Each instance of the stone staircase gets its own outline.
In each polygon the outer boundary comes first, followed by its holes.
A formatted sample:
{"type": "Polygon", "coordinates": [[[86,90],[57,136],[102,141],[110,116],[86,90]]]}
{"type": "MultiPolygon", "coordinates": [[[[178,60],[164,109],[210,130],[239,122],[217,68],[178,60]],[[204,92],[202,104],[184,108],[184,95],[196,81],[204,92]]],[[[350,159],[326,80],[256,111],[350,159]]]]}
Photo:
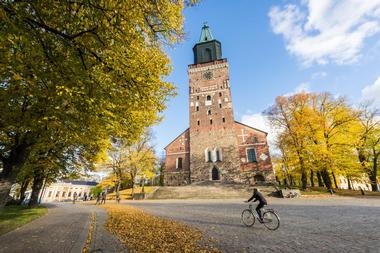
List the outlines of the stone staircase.
{"type": "Polygon", "coordinates": [[[252,195],[253,188],[257,188],[265,195],[269,195],[276,191],[276,187],[269,185],[261,185],[251,186],[236,184],[225,184],[214,182],[204,182],[200,183],[197,183],[185,186],[171,187],[168,186],[160,187],[153,193],[146,197],[149,199],[243,199],[248,198],[252,195]]]}

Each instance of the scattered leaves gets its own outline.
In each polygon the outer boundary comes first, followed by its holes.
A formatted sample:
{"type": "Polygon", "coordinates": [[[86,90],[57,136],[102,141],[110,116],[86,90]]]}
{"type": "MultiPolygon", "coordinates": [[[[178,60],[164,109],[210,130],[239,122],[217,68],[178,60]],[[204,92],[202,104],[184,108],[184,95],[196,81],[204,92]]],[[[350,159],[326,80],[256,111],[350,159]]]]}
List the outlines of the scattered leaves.
{"type": "Polygon", "coordinates": [[[189,252],[221,252],[213,246],[210,240],[206,241],[201,231],[197,229],[181,223],[167,219],[151,215],[146,213],[140,209],[128,206],[112,205],[107,205],[103,207],[107,209],[109,216],[106,226],[109,231],[113,233],[133,252],[189,252]]]}

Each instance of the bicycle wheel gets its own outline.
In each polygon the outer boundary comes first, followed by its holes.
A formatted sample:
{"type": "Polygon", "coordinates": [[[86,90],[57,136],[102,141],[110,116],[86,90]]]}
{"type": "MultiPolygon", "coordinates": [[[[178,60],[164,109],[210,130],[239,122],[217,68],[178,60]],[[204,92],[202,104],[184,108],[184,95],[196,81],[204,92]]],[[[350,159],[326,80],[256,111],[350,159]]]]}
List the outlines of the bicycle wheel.
{"type": "Polygon", "coordinates": [[[271,230],[275,230],[279,228],[280,224],[280,219],[277,214],[273,211],[265,211],[263,214],[263,223],[267,229],[271,230]]]}
{"type": "Polygon", "coordinates": [[[247,209],[243,211],[241,217],[242,221],[245,226],[250,227],[254,225],[255,221],[255,217],[250,209],[247,209]]]}

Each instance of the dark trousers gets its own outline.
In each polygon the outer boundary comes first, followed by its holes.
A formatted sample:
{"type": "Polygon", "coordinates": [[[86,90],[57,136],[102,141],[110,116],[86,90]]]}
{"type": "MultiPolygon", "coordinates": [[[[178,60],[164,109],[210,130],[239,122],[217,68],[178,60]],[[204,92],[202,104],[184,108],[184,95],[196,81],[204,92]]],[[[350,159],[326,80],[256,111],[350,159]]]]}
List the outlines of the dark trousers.
{"type": "Polygon", "coordinates": [[[262,208],[267,204],[263,203],[260,202],[256,208],[256,212],[257,212],[260,218],[262,218],[261,209],[262,208]]]}

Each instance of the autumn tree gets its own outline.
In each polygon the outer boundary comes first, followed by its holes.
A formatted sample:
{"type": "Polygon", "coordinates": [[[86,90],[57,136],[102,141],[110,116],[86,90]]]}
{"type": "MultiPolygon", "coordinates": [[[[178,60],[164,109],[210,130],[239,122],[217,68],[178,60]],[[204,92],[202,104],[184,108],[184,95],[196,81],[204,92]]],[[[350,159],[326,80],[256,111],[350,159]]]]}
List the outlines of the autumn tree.
{"type": "Polygon", "coordinates": [[[358,130],[358,139],[356,144],[356,148],[359,162],[362,167],[364,171],[369,177],[372,187],[372,191],[379,191],[378,184],[378,172],[380,152],[380,113],[379,109],[373,108],[368,103],[362,105],[360,109],[359,122],[360,126],[358,130]]]}
{"type": "Polygon", "coordinates": [[[307,120],[308,106],[307,108],[308,99],[307,94],[302,93],[289,97],[281,96],[276,98],[276,103],[265,112],[268,117],[271,124],[274,127],[279,131],[284,133],[286,137],[282,136],[283,140],[281,140],[283,147],[285,143],[286,138],[286,145],[294,150],[298,162],[299,170],[301,174],[302,188],[306,190],[307,184],[307,171],[305,158],[306,156],[305,149],[307,145],[305,141],[308,133],[303,125],[307,120]]]}
{"type": "MultiPolygon", "coordinates": [[[[41,143],[40,138],[47,131],[58,129],[83,147],[92,146],[112,136],[132,140],[141,135],[144,129],[158,121],[157,113],[164,109],[166,99],[173,94],[173,85],[163,80],[170,72],[169,60],[164,51],[162,45],[171,45],[181,40],[183,36],[183,22],[182,11],[184,7],[184,1],[117,0],[101,1],[0,1],[0,158],[3,168],[0,174],[0,208],[4,205],[11,187],[33,148],[41,143]]],[[[52,133],[51,140],[56,137],[52,133]]],[[[187,3],[197,2],[193,0],[187,3]]]]}

